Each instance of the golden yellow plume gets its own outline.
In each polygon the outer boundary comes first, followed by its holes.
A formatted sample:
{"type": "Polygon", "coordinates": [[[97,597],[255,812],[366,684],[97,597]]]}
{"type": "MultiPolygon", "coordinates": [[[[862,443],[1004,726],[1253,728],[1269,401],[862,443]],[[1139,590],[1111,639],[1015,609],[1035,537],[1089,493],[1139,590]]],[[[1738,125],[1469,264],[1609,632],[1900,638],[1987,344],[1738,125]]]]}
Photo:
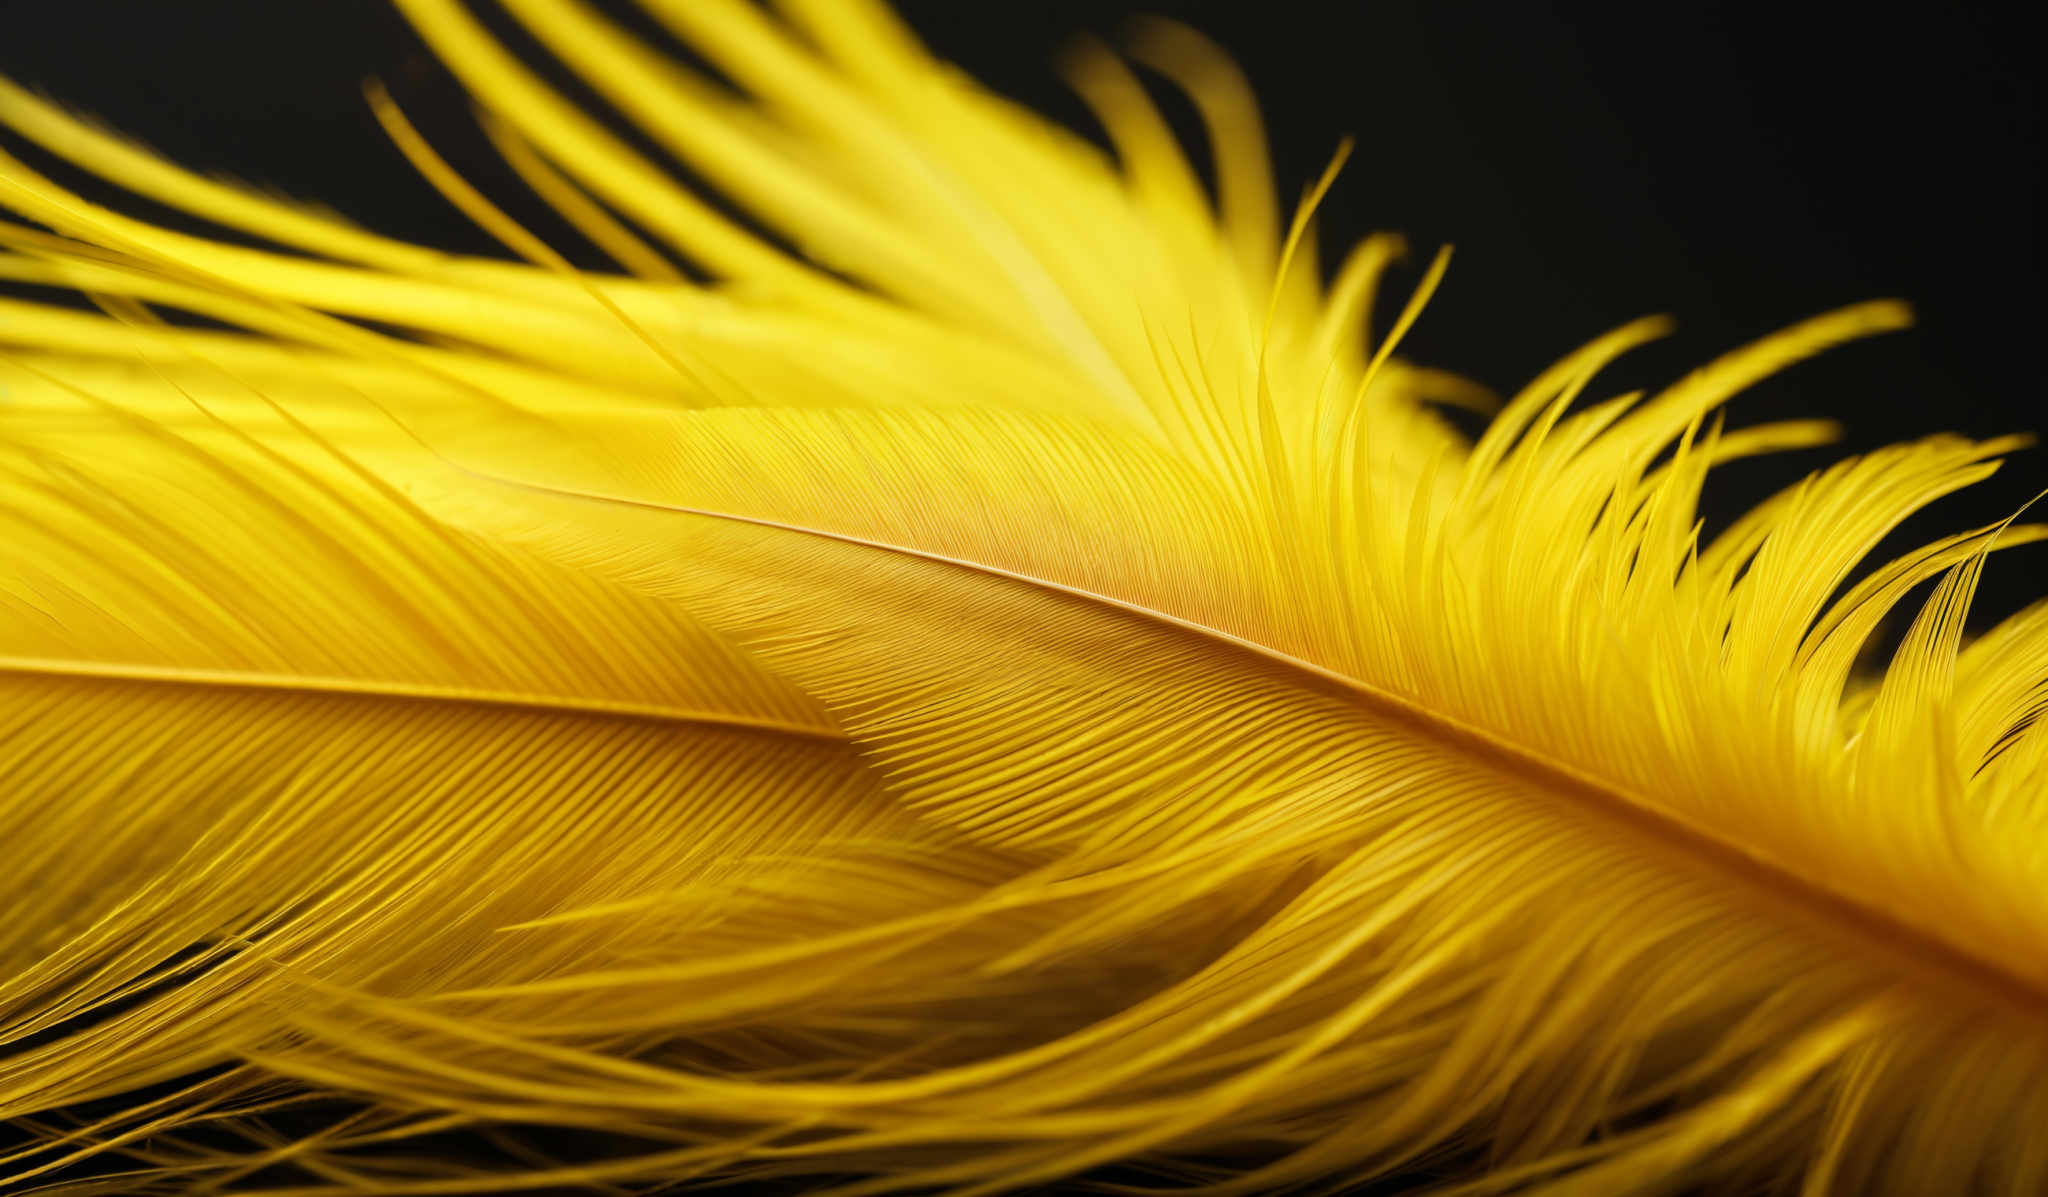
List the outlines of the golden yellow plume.
{"type": "Polygon", "coordinates": [[[1145,25],[1132,55],[1187,89],[1215,146],[1214,201],[1121,58],[1087,49],[1071,65],[1113,155],[997,100],[930,59],[876,0],[641,0],[722,78],[668,60],[574,0],[504,0],[509,11],[657,146],[730,201],[706,202],[495,42],[458,0],[396,1],[477,100],[509,165],[624,271],[580,273],[441,161],[380,89],[369,100],[426,180],[525,261],[453,257],[181,169],[0,81],[0,121],[28,143],[234,236],[179,233],[86,200],[12,157],[0,158],[0,280],[84,292],[101,311],[0,299],[0,844],[0,1184],[65,1193],[607,1193],[787,1176],[836,1194],[1015,1190],[1119,1166],[1123,1188],[1251,1194],[1395,1176],[1440,1192],[2042,1194],[2048,1176],[2048,604],[1964,646],[1961,620],[1988,550],[2042,536],[2024,524],[1968,530],[1866,571],[1861,561],[1911,511],[1986,475],[2016,442],[1935,436],[1825,468],[1702,542],[1695,499],[1717,461],[1826,440],[1812,421],[1723,430],[1720,403],[1790,361],[1906,320],[1891,302],[1826,314],[1723,357],[1659,393],[1581,403],[1601,367],[1664,326],[1625,326],[1545,371],[1469,440],[1438,409],[1485,393],[1392,355],[1445,266],[1372,341],[1373,291],[1398,242],[1367,239],[1329,282],[1316,277],[1312,214],[1337,164],[1284,225],[1251,97],[1221,53],[1179,26],[1145,25]],[[1856,667],[1881,618],[1930,580],[1934,595],[1875,676],[1856,667]]]}

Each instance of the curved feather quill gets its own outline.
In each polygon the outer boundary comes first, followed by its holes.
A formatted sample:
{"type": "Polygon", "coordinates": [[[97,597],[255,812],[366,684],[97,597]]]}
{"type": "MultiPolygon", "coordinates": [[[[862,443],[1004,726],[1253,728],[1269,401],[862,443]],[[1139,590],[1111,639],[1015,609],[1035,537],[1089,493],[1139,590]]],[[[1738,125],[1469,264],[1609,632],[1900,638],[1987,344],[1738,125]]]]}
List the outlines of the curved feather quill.
{"type": "Polygon", "coordinates": [[[371,102],[423,176],[528,263],[436,254],[174,166],[0,82],[0,123],[83,168],[271,248],[175,232],[90,202],[10,157],[0,163],[0,278],[91,294],[102,314],[4,300],[0,514],[11,548],[0,585],[0,811],[10,858],[0,939],[0,1111],[21,1130],[0,1176],[75,1192],[625,1192],[695,1179],[832,1174],[834,1193],[1012,1190],[1124,1161],[1171,1188],[1236,1194],[1404,1175],[1446,1192],[2042,1192],[2048,1173],[2048,605],[1962,645],[1962,618],[1988,551],[2043,535],[2012,522],[1955,535],[1869,569],[1863,559],[1913,510],[1987,475],[2017,443],[1935,436],[1825,468],[1703,542],[1696,497],[1715,462],[1827,439],[1810,421],[1725,430],[1719,405],[1772,370],[1907,318],[1888,302],[1823,315],[1723,357],[1659,393],[1580,402],[1602,366],[1665,328],[1645,320],[1593,341],[1529,384],[1470,442],[1433,405],[1493,405],[1471,384],[1393,357],[1445,260],[1375,343],[1371,297],[1399,242],[1368,239],[1326,287],[1314,274],[1313,212],[1337,164],[1281,226],[1254,103],[1227,58],[1180,26],[1142,26],[1132,54],[1189,91],[1216,147],[1214,205],[1122,60],[1086,46],[1068,64],[1115,146],[1109,156],[960,80],[869,0],[642,0],[726,80],[671,62],[575,0],[507,0],[506,8],[654,143],[751,215],[749,226],[698,198],[494,42],[456,0],[397,0],[478,100],[509,163],[629,274],[579,274],[449,169],[379,90],[371,102]],[[1882,618],[1931,581],[1935,590],[1879,675],[1857,667],[1882,618]]]}

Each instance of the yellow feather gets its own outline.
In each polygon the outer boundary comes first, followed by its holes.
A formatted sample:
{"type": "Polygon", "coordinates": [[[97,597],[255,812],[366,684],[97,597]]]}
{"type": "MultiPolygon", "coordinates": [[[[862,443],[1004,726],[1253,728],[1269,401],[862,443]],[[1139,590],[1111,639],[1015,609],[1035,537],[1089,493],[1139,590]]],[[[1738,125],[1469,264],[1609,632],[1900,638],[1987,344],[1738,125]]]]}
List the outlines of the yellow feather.
{"type": "Polygon", "coordinates": [[[1728,354],[1655,394],[1596,399],[1600,369],[1667,327],[1643,320],[1587,344],[1507,400],[1396,355],[1449,260],[1441,252],[1382,339],[1368,341],[1377,282],[1401,243],[1368,239],[1326,287],[1314,269],[1314,215],[1343,155],[1283,225],[1254,100],[1226,56],[1179,25],[1141,25],[1131,52],[1187,90],[1215,146],[1215,204],[1125,62],[1086,45],[1065,66],[1114,146],[1106,154],[944,69],[874,0],[643,0],[721,79],[665,57],[576,0],[507,0],[510,13],[648,137],[795,252],[706,203],[498,44],[458,0],[396,0],[476,99],[507,163],[630,275],[581,274],[443,163],[380,88],[371,104],[427,181],[527,262],[472,259],[400,243],[177,167],[0,80],[0,125],[91,173],[271,248],[157,228],[0,155],[1,279],[86,292],[102,313],[0,300],[0,779],[0,1044],[0,1183],[82,1193],[624,1191],[795,1175],[837,1194],[1022,1190],[1120,1163],[1175,1191],[1254,1193],[1391,1178],[1447,1193],[2044,1193],[2048,1180],[2048,603],[1964,645],[1962,620],[1988,552],[2048,535],[2011,520],[1868,563],[1890,530],[2024,442],[1935,435],[1824,468],[1702,542],[1697,496],[1716,463],[1832,437],[1814,420],[1724,429],[1721,404],[1787,363],[1907,321],[1889,301],[1829,312],[1728,354]],[[1882,620],[1928,582],[1934,592],[1878,674],[1858,670],[1882,620]],[[1440,414],[1443,403],[1495,412],[1475,441],[1440,414]]]}

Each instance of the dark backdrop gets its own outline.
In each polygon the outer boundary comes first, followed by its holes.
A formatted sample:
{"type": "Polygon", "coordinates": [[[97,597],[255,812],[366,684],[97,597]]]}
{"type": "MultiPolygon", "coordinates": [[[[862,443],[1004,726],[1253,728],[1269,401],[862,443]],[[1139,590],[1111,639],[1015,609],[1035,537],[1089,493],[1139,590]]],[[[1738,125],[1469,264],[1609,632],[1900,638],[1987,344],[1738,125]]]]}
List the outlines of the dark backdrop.
{"type": "MultiPolygon", "coordinates": [[[[1846,420],[1859,447],[1944,428],[1979,434],[2048,426],[2040,336],[2038,94],[2021,7],[1921,6],[1911,22],[1872,16],[1876,6],[1807,2],[1685,5],[1461,0],[903,0],[902,8],[937,48],[1010,94],[1085,127],[1086,117],[1048,67],[1063,38],[1080,29],[1111,37],[1133,11],[1163,12],[1203,27],[1241,58],[1264,100],[1288,192],[1317,172],[1341,134],[1356,134],[1360,152],[1325,214],[1332,245],[1376,228],[1402,229],[1421,248],[1454,241],[1459,252],[1448,281],[1409,343],[1414,357],[1464,371],[1504,391],[1591,334],[1651,310],[1678,315],[1682,334],[1619,371],[1614,387],[1651,384],[1740,341],[1833,305],[1885,294],[1912,300],[1923,320],[1914,332],[1843,349],[1759,388],[1735,407],[1737,420],[1819,413],[1846,420]]],[[[379,0],[0,0],[0,70],[94,111],[184,160],[322,199],[383,232],[481,250],[489,244],[413,179],[364,112],[357,87],[365,74],[383,75],[451,157],[487,186],[496,178],[482,141],[464,130],[458,95],[379,0]]],[[[2048,482],[2039,453],[2018,457],[1996,481],[1911,526],[1914,537],[2004,515],[2048,482]]],[[[2047,589],[2048,551],[2012,552],[1991,570],[1983,614],[2005,611],[2047,589]]],[[[1825,459],[1816,453],[1736,470],[1709,498],[1718,516],[1825,459]]]]}

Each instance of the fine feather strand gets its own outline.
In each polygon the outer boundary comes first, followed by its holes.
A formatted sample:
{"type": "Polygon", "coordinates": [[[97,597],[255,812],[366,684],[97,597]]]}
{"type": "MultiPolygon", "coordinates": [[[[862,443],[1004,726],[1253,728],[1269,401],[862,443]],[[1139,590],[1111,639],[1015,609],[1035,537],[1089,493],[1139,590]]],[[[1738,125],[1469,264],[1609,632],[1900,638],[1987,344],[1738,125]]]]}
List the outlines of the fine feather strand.
{"type": "Polygon", "coordinates": [[[1282,224],[1253,100],[1221,52],[1178,25],[1143,25],[1132,54],[1189,91],[1216,153],[1214,206],[1128,66],[1098,46],[1065,64],[1110,137],[1110,154],[993,98],[934,61],[872,0],[642,0],[724,79],[664,59],[576,0],[507,0],[512,14],[656,145],[802,253],[794,256],[692,194],[498,45],[456,0],[396,1],[485,109],[492,140],[533,187],[636,277],[578,275],[451,172],[380,93],[379,116],[436,187],[534,265],[437,254],[171,165],[0,81],[0,123],[109,181],[275,247],[158,229],[0,157],[0,203],[35,225],[0,224],[0,278],[87,292],[102,315],[4,301],[0,516],[16,549],[0,579],[0,820],[23,867],[1,886],[0,1107],[23,1131],[0,1176],[88,1192],[616,1192],[695,1179],[836,1174],[834,1192],[997,1192],[1133,1162],[1172,1187],[1245,1194],[1421,1171],[1447,1192],[2038,1192],[2048,1187],[2048,606],[1961,644],[1962,617],[1988,552],[2044,536],[2010,521],[1865,562],[1909,513],[1988,474],[2019,441],[1934,436],[1824,468],[1703,542],[1697,498],[1716,462],[1826,440],[1813,421],[1725,429],[1720,405],[1755,380],[1836,343],[1902,326],[1899,304],[1848,307],[1732,352],[1658,393],[1584,402],[1605,364],[1666,328],[1645,320],[1595,340],[1531,382],[1470,442],[1433,405],[1495,406],[1480,388],[1394,356],[1446,258],[1375,341],[1372,292],[1400,243],[1367,240],[1324,291],[1312,218],[1336,166],[1282,224]],[[1930,581],[1934,592],[1881,672],[1857,671],[1880,622],[1930,581]],[[492,1149],[435,1157],[452,1130],[492,1149]]]}

